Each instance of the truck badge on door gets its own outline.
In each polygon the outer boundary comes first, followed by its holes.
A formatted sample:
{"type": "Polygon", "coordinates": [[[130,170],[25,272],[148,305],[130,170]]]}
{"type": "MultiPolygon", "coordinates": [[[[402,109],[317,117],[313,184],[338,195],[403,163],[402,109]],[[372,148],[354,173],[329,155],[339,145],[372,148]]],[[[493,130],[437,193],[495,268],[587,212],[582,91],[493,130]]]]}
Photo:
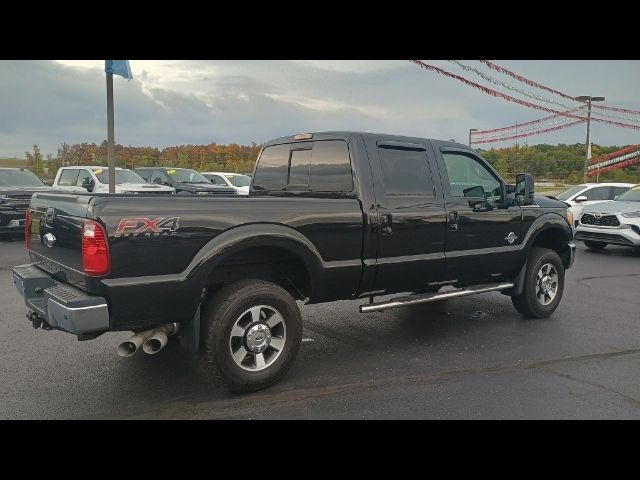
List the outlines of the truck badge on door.
{"type": "Polygon", "coordinates": [[[113,237],[127,237],[144,236],[148,237],[153,236],[155,237],[160,236],[175,235],[179,226],[179,217],[158,217],[154,219],[146,217],[130,217],[128,218],[123,218],[119,223],[115,233],[113,237]]]}
{"type": "Polygon", "coordinates": [[[505,239],[509,244],[513,244],[516,239],[518,238],[515,234],[514,232],[510,232],[505,239]]]}

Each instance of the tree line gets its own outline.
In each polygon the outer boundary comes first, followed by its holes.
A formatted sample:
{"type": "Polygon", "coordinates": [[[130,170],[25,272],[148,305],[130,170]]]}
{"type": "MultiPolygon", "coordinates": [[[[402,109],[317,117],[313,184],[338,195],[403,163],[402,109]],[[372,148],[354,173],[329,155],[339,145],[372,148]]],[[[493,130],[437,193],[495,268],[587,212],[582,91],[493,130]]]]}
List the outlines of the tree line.
{"type": "MultiPolygon", "coordinates": [[[[260,148],[258,144],[244,145],[235,144],[221,145],[211,143],[207,145],[182,145],[163,148],[122,146],[118,143],[115,147],[116,165],[125,168],[156,165],[190,168],[200,171],[226,171],[244,173],[251,173],[260,148]]],[[[533,145],[524,144],[519,146],[476,150],[507,180],[513,180],[517,173],[525,172],[533,175],[537,181],[545,180],[573,184],[582,182],[585,156],[585,146],[581,144],[568,145],[564,144],[554,145],[543,144],[533,145]]],[[[38,176],[52,178],[60,166],[79,165],[107,165],[107,141],[100,144],[92,143],[69,144],[65,142],[60,145],[55,155],[48,154],[44,157],[36,144],[32,152],[26,152],[27,167],[38,176]]],[[[640,164],[627,168],[604,173],[598,177],[600,181],[624,181],[640,183],[640,164]]],[[[592,150],[593,157],[619,150],[621,146],[601,146],[593,143],[592,150]]]]}
{"type": "MultiPolygon", "coordinates": [[[[241,145],[235,144],[221,145],[211,143],[207,145],[187,145],[173,146],[161,149],[152,147],[135,147],[116,144],[115,149],[116,166],[124,168],[135,168],[143,166],[168,166],[184,168],[190,168],[200,171],[225,171],[241,173],[251,173],[256,159],[260,150],[260,146],[254,143],[250,145],[241,145]]],[[[106,166],[108,162],[107,157],[107,144],[106,140],[99,144],[86,142],[72,145],[65,142],[60,145],[55,155],[47,154],[45,160],[38,146],[34,144],[32,152],[25,152],[27,163],[27,167],[37,175],[47,178],[53,178],[60,166],[85,165],[106,166]]]]}
{"type": "MultiPolygon", "coordinates": [[[[570,184],[582,183],[586,153],[584,144],[565,145],[567,144],[551,145],[546,144],[530,145],[524,145],[501,148],[492,148],[488,150],[476,149],[478,153],[493,165],[503,178],[513,180],[518,173],[530,173],[538,181],[545,180],[570,184]]],[[[599,181],[608,181],[640,183],[640,167],[636,165],[627,168],[607,172],[599,175],[599,181]]],[[[614,152],[624,147],[618,146],[602,146],[592,143],[592,157],[614,152]]],[[[588,181],[596,181],[594,177],[588,181]]]]}

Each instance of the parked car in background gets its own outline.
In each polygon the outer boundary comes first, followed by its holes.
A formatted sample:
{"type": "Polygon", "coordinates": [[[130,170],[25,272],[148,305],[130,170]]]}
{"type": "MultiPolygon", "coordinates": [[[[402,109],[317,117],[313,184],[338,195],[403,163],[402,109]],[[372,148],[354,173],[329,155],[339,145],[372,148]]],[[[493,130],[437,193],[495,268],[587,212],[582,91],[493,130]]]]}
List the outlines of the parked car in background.
{"type": "MultiPolygon", "coordinates": [[[[109,193],[109,173],[107,167],[95,166],[70,166],[60,168],[53,183],[53,187],[69,192],[78,193],[109,193]]],[[[175,189],[161,185],[150,185],[141,177],[133,171],[116,167],[115,172],[115,193],[152,194],[175,194],[175,189]]]]}
{"type": "Polygon", "coordinates": [[[636,185],[613,201],[608,201],[585,207],[583,211],[582,218],[576,229],[575,239],[583,241],[587,247],[593,250],[600,250],[610,244],[634,247],[640,247],[640,185],[636,185]]]}
{"type": "Polygon", "coordinates": [[[203,172],[202,175],[215,185],[227,186],[235,189],[238,195],[249,195],[249,190],[251,182],[251,177],[247,175],[235,173],[219,172],[203,172]]]}
{"type": "Polygon", "coordinates": [[[175,188],[177,194],[187,194],[210,195],[220,194],[229,195],[236,195],[236,190],[230,187],[214,185],[200,173],[192,169],[165,167],[139,167],[134,170],[147,181],[154,184],[170,186],[175,188]]]}
{"type": "Polygon", "coordinates": [[[625,183],[585,183],[571,187],[555,196],[556,199],[563,201],[571,205],[571,210],[573,214],[575,225],[579,224],[580,217],[583,211],[584,207],[590,205],[609,200],[614,200],[616,197],[629,190],[635,184],[625,183]]]}
{"type": "Polygon", "coordinates": [[[28,170],[23,168],[0,168],[0,236],[16,233],[21,233],[24,226],[25,213],[29,205],[30,200],[33,193],[51,191],[51,187],[46,186],[35,174],[28,170]]]}

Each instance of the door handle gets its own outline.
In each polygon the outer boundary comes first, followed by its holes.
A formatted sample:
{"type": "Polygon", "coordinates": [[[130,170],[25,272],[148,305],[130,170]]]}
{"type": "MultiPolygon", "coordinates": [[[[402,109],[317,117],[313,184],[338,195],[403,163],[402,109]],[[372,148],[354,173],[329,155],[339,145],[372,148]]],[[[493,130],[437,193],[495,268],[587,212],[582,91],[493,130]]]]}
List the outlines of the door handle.
{"type": "Polygon", "coordinates": [[[392,225],[393,219],[392,214],[386,214],[382,215],[382,225],[381,232],[386,235],[392,235],[393,233],[392,225]]]}
{"type": "Polygon", "coordinates": [[[449,230],[453,231],[457,231],[458,229],[458,212],[456,211],[450,211],[448,214],[448,218],[449,230]]]}

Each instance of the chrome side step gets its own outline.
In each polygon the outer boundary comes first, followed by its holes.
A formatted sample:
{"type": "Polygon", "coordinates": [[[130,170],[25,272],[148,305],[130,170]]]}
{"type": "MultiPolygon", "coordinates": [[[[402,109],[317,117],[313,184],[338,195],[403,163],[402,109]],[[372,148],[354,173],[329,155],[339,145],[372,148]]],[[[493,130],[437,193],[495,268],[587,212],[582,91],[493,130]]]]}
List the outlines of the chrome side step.
{"type": "Polygon", "coordinates": [[[418,295],[414,295],[396,298],[386,302],[375,303],[360,305],[359,310],[362,313],[366,313],[413,305],[441,301],[447,299],[509,289],[514,287],[514,283],[496,283],[473,286],[465,289],[460,289],[442,293],[433,293],[418,295]]]}

